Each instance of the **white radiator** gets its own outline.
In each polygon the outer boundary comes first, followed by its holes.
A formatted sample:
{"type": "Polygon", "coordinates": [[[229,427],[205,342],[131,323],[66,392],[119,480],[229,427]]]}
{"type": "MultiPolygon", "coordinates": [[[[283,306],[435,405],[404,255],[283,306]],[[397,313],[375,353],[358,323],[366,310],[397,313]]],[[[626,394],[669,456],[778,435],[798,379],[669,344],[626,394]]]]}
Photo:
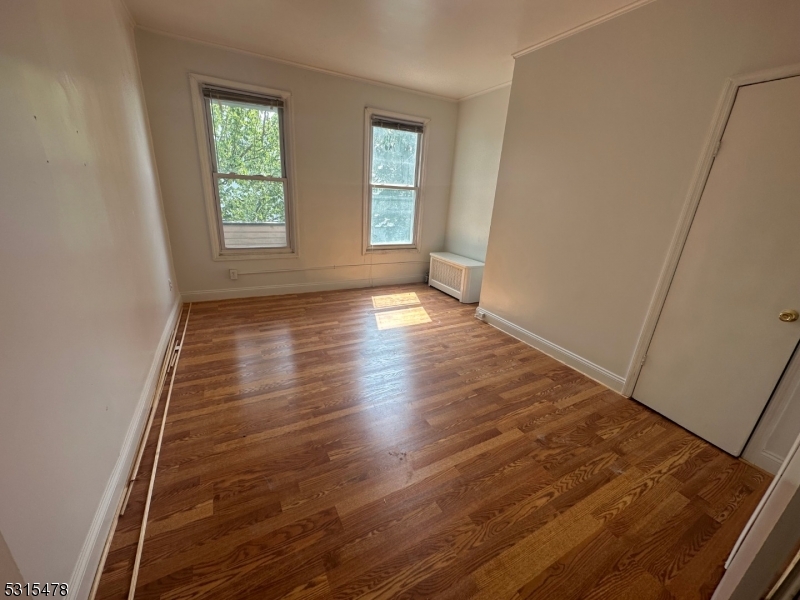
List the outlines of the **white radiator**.
{"type": "Polygon", "coordinates": [[[430,262],[429,285],[457,298],[463,303],[475,303],[479,301],[484,263],[454,254],[446,252],[432,252],[430,256],[430,262]]]}

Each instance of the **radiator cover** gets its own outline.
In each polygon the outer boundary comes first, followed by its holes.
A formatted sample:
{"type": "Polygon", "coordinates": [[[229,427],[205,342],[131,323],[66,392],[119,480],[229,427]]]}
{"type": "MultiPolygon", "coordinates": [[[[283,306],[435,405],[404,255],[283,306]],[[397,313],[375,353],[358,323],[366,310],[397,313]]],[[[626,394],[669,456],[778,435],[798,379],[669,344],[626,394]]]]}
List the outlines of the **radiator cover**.
{"type": "Polygon", "coordinates": [[[479,302],[484,263],[461,256],[447,252],[432,252],[430,258],[429,285],[438,289],[458,299],[463,303],[474,303],[479,302]]]}

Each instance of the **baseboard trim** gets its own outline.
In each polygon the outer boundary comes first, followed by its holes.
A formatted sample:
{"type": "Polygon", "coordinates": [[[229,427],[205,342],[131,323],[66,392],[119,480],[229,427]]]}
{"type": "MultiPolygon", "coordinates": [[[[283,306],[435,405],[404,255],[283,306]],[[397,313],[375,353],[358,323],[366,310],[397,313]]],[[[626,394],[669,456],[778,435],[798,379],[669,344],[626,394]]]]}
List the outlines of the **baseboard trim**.
{"type": "Polygon", "coordinates": [[[424,282],[424,275],[419,274],[398,277],[355,279],[347,279],[324,282],[313,282],[293,284],[283,284],[249,287],[226,288],[215,290],[203,290],[183,292],[182,296],[184,302],[213,301],[240,298],[291,294],[381,286],[386,285],[398,285],[424,282]]]}
{"type": "Polygon", "coordinates": [[[150,401],[154,395],[163,358],[176,321],[180,315],[182,303],[178,298],[173,308],[160,338],[146,381],[124,440],[116,463],[103,494],[80,553],[69,582],[70,597],[83,599],[88,597],[106,540],[110,533],[110,528],[115,516],[114,512],[118,505],[137,451],[140,438],[149,413],[150,401]]]}
{"type": "Polygon", "coordinates": [[[613,390],[619,392],[623,389],[625,382],[624,378],[601,367],[572,352],[561,347],[494,314],[481,308],[484,315],[484,321],[507,334],[527,344],[613,390]]]}
{"type": "Polygon", "coordinates": [[[769,473],[774,476],[780,468],[784,459],[765,449],[763,449],[759,452],[746,456],[743,453],[742,457],[745,461],[769,473]]]}

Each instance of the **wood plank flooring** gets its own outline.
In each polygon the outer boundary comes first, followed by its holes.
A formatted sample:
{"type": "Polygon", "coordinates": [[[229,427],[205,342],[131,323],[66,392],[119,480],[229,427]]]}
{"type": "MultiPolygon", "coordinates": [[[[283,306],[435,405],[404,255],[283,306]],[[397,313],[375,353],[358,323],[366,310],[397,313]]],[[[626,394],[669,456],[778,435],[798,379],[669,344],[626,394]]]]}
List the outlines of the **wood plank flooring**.
{"type": "MultiPolygon", "coordinates": [[[[178,371],[159,465],[136,597],[167,600],[245,598],[336,599],[366,598],[519,599],[708,599],[720,578],[724,559],[769,482],[765,473],[727,455],[632,400],[627,399],[474,318],[474,309],[422,284],[194,304],[178,371]],[[421,306],[431,320],[404,318],[399,326],[379,331],[375,314],[421,306]],[[374,309],[372,296],[416,292],[421,304],[408,304],[408,296],[374,309]]],[[[157,431],[154,426],[128,510],[118,525],[96,598],[126,599],[157,431]]]]}

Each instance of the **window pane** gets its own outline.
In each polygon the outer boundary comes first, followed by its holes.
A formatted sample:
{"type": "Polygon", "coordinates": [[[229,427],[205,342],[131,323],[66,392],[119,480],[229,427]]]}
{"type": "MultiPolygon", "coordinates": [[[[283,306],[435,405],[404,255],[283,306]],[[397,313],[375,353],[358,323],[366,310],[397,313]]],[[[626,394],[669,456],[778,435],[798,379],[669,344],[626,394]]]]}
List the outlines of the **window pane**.
{"type": "Polygon", "coordinates": [[[280,178],[284,176],[281,159],[279,108],[216,100],[211,100],[211,110],[218,172],[251,175],[262,175],[280,178]]]}
{"type": "Polygon", "coordinates": [[[284,183],[280,181],[247,180],[219,177],[218,182],[218,190],[223,226],[223,233],[226,248],[248,248],[287,247],[285,201],[285,190],[284,183]]]}
{"type": "Polygon", "coordinates": [[[413,244],[413,234],[415,207],[416,191],[380,188],[372,188],[372,202],[370,236],[370,245],[413,244]]]}
{"type": "Polygon", "coordinates": [[[418,133],[373,126],[372,130],[373,138],[371,183],[380,184],[416,186],[416,169],[417,147],[420,137],[418,133]]]}

